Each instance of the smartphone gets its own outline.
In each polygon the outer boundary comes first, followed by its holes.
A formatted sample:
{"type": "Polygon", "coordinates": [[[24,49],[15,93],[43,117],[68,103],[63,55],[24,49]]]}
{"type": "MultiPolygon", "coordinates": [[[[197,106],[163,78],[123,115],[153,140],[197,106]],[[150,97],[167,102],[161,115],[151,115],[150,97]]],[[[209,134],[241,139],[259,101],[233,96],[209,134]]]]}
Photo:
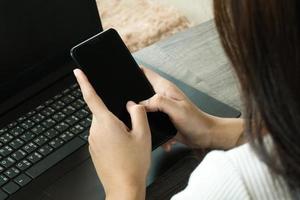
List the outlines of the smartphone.
{"type": "MultiPolygon", "coordinates": [[[[138,65],[135,61],[130,52],[115,29],[109,29],[109,30],[102,32],[79,44],[71,49],[71,56],[75,62],[85,73],[98,94],[102,99],[110,111],[114,114],[130,128],[131,128],[131,121],[130,116],[126,109],[126,105],[128,101],[133,101],[137,103],[152,97],[155,93],[151,85],[138,65]]],[[[152,149],[156,148],[176,135],[177,131],[166,114],[159,112],[147,113],[147,114],[152,136],[152,149]]]]}

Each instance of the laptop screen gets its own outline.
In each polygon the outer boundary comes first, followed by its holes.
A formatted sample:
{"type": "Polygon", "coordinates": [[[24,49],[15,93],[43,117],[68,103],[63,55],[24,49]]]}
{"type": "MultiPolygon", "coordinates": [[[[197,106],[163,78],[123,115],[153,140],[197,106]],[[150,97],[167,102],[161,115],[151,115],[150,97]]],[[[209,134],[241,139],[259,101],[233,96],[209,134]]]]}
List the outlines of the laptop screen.
{"type": "Polygon", "coordinates": [[[70,60],[69,51],[71,47],[84,40],[102,31],[100,20],[96,5],[95,0],[27,0],[23,1],[1,0],[0,3],[0,104],[21,91],[36,83],[48,74],[57,70],[70,60]]]}

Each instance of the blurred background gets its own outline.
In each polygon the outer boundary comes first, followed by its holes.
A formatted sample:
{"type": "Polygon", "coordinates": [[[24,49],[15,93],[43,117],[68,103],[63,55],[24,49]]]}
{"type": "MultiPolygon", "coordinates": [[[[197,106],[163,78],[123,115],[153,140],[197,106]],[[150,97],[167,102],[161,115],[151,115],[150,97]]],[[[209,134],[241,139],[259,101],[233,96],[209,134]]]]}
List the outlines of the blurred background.
{"type": "Polygon", "coordinates": [[[112,27],[118,30],[131,52],[134,52],[172,35],[178,32],[183,31],[190,27],[194,26],[211,19],[213,15],[212,10],[212,0],[97,0],[98,7],[101,17],[104,29],[112,27]]]}

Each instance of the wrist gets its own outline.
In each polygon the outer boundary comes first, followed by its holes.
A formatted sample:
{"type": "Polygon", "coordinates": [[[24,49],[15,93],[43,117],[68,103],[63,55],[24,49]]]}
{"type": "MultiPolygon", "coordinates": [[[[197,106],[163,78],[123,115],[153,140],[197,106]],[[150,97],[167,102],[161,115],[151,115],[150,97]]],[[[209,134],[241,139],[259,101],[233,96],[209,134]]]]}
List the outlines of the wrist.
{"type": "Polygon", "coordinates": [[[122,186],[118,185],[119,186],[115,185],[115,187],[110,187],[109,189],[105,189],[106,196],[106,200],[117,200],[121,198],[123,200],[144,200],[145,198],[146,185],[145,183],[137,184],[128,183],[130,184],[123,183],[122,186]]]}
{"type": "Polygon", "coordinates": [[[224,118],[214,117],[214,124],[211,129],[210,132],[212,138],[211,141],[211,148],[224,149],[229,149],[237,146],[244,143],[244,139],[243,135],[244,129],[244,120],[242,119],[230,118],[224,118]]]}

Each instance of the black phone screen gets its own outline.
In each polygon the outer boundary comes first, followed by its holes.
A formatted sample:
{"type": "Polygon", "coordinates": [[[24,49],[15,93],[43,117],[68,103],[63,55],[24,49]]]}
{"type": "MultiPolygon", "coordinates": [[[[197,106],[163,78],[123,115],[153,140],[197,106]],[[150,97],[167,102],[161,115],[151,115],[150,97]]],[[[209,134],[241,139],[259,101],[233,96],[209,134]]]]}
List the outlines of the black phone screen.
{"type": "MultiPolygon", "coordinates": [[[[110,29],[97,35],[74,47],[71,51],[72,57],[79,66],[86,74],[97,93],[102,99],[110,111],[116,115],[121,120],[131,129],[131,122],[130,117],[126,109],[126,103],[131,100],[137,103],[148,98],[152,97],[155,93],[151,85],[137,64],[119,35],[115,30],[110,29]]],[[[162,144],[175,135],[177,131],[166,114],[158,112],[154,113],[148,113],[148,119],[152,135],[152,145],[153,149],[162,144]]]]}

